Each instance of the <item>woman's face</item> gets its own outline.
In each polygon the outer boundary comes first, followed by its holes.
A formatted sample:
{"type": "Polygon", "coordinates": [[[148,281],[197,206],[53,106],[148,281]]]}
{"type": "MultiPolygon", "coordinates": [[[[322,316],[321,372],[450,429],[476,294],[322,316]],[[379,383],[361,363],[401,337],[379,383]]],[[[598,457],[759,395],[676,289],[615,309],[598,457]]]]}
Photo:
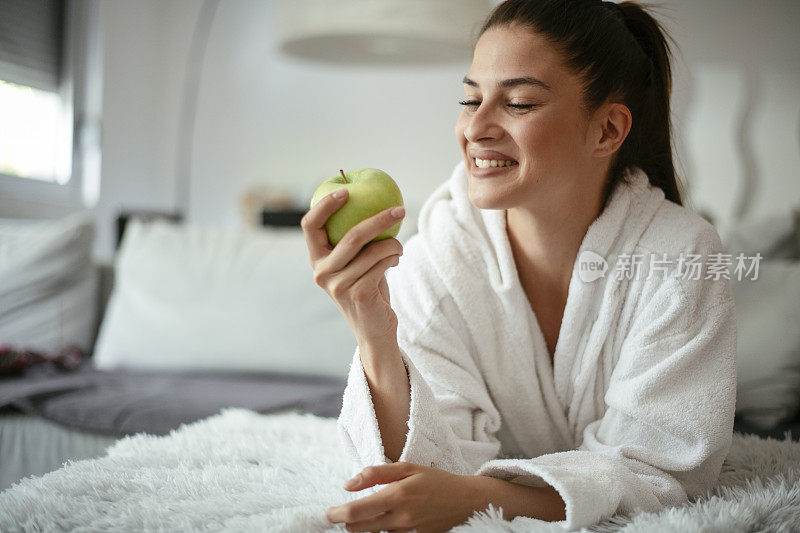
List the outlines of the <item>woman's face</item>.
{"type": "Polygon", "coordinates": [[[468,172],[470,202],[477,207],[484,209],[506,209],[521,207],[537,212],[544,208],[558,206],[567,207],[576,194],[586,193],[586,180],[597,175],[598,159],[591,156],[594,148],[587,138],[588,121],[581,107],[581,89],[578,78],[565,69],[558,52],[542,38],[529,30],[517,27],[498,27],[485,31],[476,45],[473,61],[464,83],[466,101],[475,103],[464,106],[457,122],[455,130],[468,172]],[[479,159],[512,160],[512,166],[484,170],[476,167],[476,155],[479,159]],[[487,154],[481,159],[481,152],[498,152],[487,154]]]}

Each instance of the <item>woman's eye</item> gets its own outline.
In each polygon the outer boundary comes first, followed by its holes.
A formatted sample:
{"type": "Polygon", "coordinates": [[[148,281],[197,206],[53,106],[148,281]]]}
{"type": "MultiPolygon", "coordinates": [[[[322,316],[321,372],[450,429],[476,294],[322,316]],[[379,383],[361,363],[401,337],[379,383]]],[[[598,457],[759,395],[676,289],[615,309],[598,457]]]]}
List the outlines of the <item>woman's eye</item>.
{"type": "MultiPolygon", "coordinates": [[[[535,105],[531,104],[507,104],[508,107],[519,109],[527,109],[535,107],[535,105]]],[[[460,105],[469,107],[476,106],[480,105],[481,102],[473,100],[469,101],[459,101],[460,105]]]]}

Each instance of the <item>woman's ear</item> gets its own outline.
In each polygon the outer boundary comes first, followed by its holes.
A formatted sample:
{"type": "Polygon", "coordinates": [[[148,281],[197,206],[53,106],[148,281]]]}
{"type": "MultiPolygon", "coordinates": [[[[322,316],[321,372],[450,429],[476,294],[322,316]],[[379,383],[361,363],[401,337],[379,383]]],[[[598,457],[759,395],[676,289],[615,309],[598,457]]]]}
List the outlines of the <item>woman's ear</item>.
{"type": "Polygon", "coordinates": [[[594,129],[596,142],[594,153],[595,157],[604,157],[612,155],[617,151],[627,136],[632,126],[632,117],[630,111],[624,104],[618,103],[607,103],[602,106],[596,115],[596,120],[594,129]]]}

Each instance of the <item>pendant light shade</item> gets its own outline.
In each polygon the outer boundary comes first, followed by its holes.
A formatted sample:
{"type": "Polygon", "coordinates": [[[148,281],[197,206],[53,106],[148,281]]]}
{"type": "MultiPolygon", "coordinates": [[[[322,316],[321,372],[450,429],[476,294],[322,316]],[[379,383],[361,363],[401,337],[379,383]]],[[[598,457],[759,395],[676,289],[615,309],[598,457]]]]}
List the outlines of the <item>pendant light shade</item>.
{"type": "Polygon", "coordinates": [[[278,26],[280,49],[290,56],[318,61],[371,64],[405,64],[438,63],[469,60],[477,33],[492,7],[490,0],[283,0],[280,5],[278,26]]]}

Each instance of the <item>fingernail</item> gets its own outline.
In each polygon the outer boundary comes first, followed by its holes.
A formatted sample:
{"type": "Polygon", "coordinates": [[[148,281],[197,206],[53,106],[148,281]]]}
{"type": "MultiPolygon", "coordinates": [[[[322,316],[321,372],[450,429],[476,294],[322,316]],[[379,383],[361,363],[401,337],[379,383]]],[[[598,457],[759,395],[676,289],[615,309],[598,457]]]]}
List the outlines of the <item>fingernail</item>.
{"type": "Polygon", "coordinates": [[[397,218],[400,218],[404,216],[405,212],[405,211],[404,207],[396,207],[391,210],[391,215],[397,218]]]}
{"type": "Polygon", "coordinates": [[[333,193],[333,197],[337,199],[341,199],[342,198],[347,194],[347,190],[345,189],[339,189],[333,193]]]}
{"type": "Polygon", "coordinates": [[[361,479],[361,475],[360,474],[346,481],[343,486],[345,488],[350,488],[354,487],[359,483],[361,479]]]}

